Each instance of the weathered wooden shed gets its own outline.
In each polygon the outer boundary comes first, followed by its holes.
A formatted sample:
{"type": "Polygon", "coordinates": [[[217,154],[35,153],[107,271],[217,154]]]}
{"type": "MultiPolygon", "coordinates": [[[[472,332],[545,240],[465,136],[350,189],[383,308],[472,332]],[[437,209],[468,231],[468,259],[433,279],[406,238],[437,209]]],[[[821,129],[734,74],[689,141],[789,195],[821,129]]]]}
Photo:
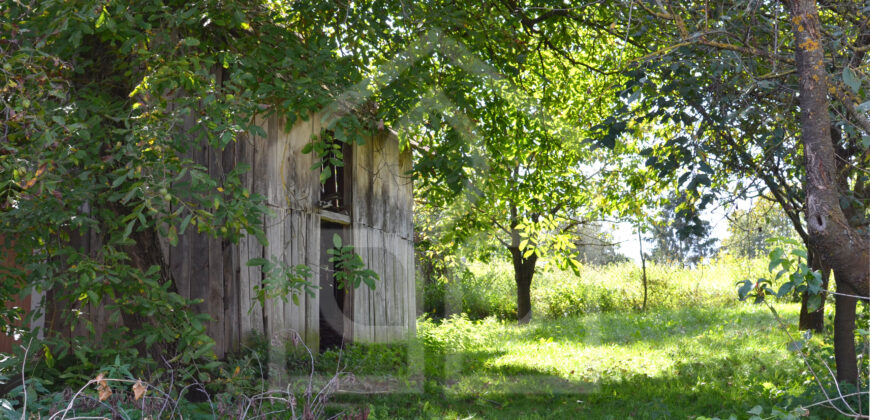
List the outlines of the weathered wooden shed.
{"type": "MultiPolygon", "coordinates": [[[[215,352],[220,357],[239,348],[250,334],[263,334],[271,340],[289,339],[289,330],[296,330],[311,348],[341,344],[342,340],[381,342],[401,340],[414,332],[416,310],[414,272],[412,183],[408,173],[412,167],[410,150],[400,150],[397,135],[386,129],[364,134],[364,144],[343,145],[344,167],[337,169],[326,183],[321,183],[319,168],[313,168],[320,158],[315,154],[301,152],[314,136],[320,134],[323,125],[319,116],[313,115],[289,128],[279,116],[255,120],[266,135],[242,137],[222,151],[203,146],[189,152],[193,161],[204,166],[216,180],[243,162],[252,168],[243,178],[244,187],[252,193],[264,196],[271,211],[262,221],[268,245],[264,246],[253,236],[244,237],[237,243],[201,234],[192,229],[180,236],[177,246],[171,248],[165,238],[162,243],[163,258],[168,265],[180,294],[186,298],[203,300],[191,310],[211,315],[206,332],[216,341],[215,352]],[[301,294],[298,304],[277,298],[268,300],[262,306],[255,298],[255,288],[263,283],[264,275],[260,267],[249,267],[246,262],[255,258],[277,259],[291,266],[303,264],[311,268],[310,282],[318,287],[313,295],[301,294]],[[338,290],[335,286],[334,267],[328,260],[333,234],[339,234],[345,244],[353,245],[365,264],[380,276],[375,289],[338,290]]],[[[114,323],[101,302],[88,302],[81,313],[91,321],[98,340],[114,323]]],[[[49,305],[45,318],[36,321],[37,325],[57,330],[64,335],[80,334],[85,328],[65,328],[58,314],[66,308],[49,305]]],[[[100,248],[98,234],[91,232],[85,235],[71,235],[74,243],[91,253],[100,248]]],[[[0,339],[1,351],[11,347],[13,341],[0,339]]],[[[195,122],[191,119],[185,128],[190,129],[195,122]]]]}
{"type": "Polygon", "coordinates": [[[216,351],[219,356],[237,349],[248,334],[259,333],[271,338],[284,337],[289,329],[299,332],[311,347],[340,344],[342,339],[369,342],[384,342],[402,339],[414,331],[416,310],[414,280],[412,190],[410,150],[400,150],[397,136],[387,129],[364,134],[365,144],[343,145],[345,167],[337,169],[326,183],[321,183],[319,170],[311,168],[320,157],[301,151],[313,136],[321,133],[322,121],[315,115],[288,128],[282,118],[272,117],[255,121],[265,131],[265,135],[242,138],[223,152],[201,149],[192,156],[215,174],[245,162],[252,167],[244,179],[245,189],[265,197],[272,214],[264,217],[263,223],[268,245],[263,247],[252,235],[235,244],[191,232],[182,236],[177,247],[163,248],[181,295],[203,301],[196,310],[212,316],[207,332],[217,342],[216,351]],[[312,284],[321,286],[313,296],[300,296],[299,304],[270,298],[262,307],[254,298],[254,289],[264,281],[260,267],[248,267],[247,262],[254,258],[277,258],[292,266],[303,263],[312,269],[312,284]],[[363,287],[353,290],[337,290],[327,250],[337,232],[380,278],[374,290],[363,287]]]}

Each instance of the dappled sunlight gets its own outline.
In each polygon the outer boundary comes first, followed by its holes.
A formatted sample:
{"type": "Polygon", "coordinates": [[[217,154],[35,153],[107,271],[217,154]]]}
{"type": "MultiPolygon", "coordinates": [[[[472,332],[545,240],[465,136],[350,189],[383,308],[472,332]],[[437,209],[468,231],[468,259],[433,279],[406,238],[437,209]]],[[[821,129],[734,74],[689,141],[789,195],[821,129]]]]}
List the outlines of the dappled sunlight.
{"type": "Polygon", "coordinates": [[[552,342],[519,344],[514,347],[515,351],[487,362],[486,367],[495,367],[512,368],[516,367],[533,368],[573,381],[592,382],[630,377],[635,375],[656,376],[664,375],[674,364],[673,359],[664,351],[653,349],[648,346],[633,346],[629,348],[617,345],[583,346],[582,342],[574,345],[552,342]]]}
{"type": "MultiPolygon", "coordinates": [[[[439,325],[423,323],[421,332],[428,345],[443,350],[445,384],[454,395],[466,392],[476,395],[481,392],[501,394],[530,393],[596,393],[602,384],[657,380],[688,384],[687,392],[693,389],[727,386],[758,372],[759,366],[775,364],[796,369],[799,365],[797,358],[787,350],[785,334],[777,330],[769,310],[762,305],[736,304],[728,308],[708,309],[689,308],[642,313],[594,314],[585,317],[536,322],[526,327],[492,319],[471,321],[463,317],[450,318],[439,325]]],[[[794,320],[798,307],[793,304],[778,304],[777,309],[787,319],[794,320]]]]}
{"type": "MultiPolygon", "coordinates": [[[[662,418],[683,418],[700,414],[725,416],[750,410],[759,396],[778,402],[787,394],[806,390],[794,378],[804,377],[802,361],[788,349],[788,338],[777,326],[766,306],[734,302],[730,306],[663,308],[645,312],[599,313],[549,320],[537,320],[526,326],[491,318],[475,321],[458,314],[437,322],[425,317],[418,319],[418,334],[422,354],[415,368],[397,367],[385,354],[403,355],[400,349],[380,345],[352,347],[347,359],[367,373],[422,384],[418,393],[400,393],[382,397],[381,404],[416,407],[424,403],[436,416],[465,418],[479,415],[515,418],[628,417],[643,413],[662,418]]],[[[787,325],[794,324],[800,306],[783,302],[774,306],[787,325]]],[[[367,404],[371,401],[343,395],[342,399],[367,404]]]]}

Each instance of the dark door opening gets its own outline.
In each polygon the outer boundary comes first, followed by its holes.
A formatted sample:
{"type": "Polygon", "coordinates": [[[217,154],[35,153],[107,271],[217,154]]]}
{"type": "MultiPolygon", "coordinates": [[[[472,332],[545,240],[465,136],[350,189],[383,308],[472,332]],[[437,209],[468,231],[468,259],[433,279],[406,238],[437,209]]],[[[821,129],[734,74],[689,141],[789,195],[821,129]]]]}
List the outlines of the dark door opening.
{"type": "Polygon", "coordinates": [[[342,241],[345,242],[345,226],[337,223],[322,221],[321,225],[320,274],[320,295],[319,299],[320,317],[319,327],[320,333],[320,351],[330,348],[342,346],[347,337],[345,333],[345,316],[346,300],[349,300],[349,294],[346,289],[338,287],[335,278],[335,263],[329,261],[330,256],[327,251],[333,248],[333,236],[337,234],[342,237],[342,241]]]}

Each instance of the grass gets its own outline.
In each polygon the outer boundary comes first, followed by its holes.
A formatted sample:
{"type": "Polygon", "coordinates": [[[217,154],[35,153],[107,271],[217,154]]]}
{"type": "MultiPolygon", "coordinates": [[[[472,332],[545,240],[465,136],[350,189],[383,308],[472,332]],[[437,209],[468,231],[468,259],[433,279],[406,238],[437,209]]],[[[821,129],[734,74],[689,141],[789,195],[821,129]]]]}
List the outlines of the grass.
{"type": "MultiPolygon", "coordinates": [[[[425,305],[444,317],[425,315],[418,319],[416,339],[406,345],[352,345],[343,356],[348,368],[372,383],[362,395],[344,394],[336,400],[339,407],[371,410],[371,418],[614,418],[683,418],[722,417],[751,418],[758,405],[770,418],[776,409],[784,411],[818,400],[817,386],[767,306],[737,302],[735,282],[769,276],[765,259],[746,261],[725,256],[694,268],[648,265],[649,294],[646,312],[641,310],[643,296],[640,268],[631,263],[602,267],[582,266],[579,276],[541,266],[532,285],[533,323],[520,327],[511,320],[515,313],[515,288],[508,263],[472,264],[446,282],[423,285],[422,295],[430,300],[425,305]]],[[[799,305],[785,300],[773,304],[794,337],[801,337],[796,328],[799,305]]],[[[830,337],[816,336],[805,344],[827,359],[831,357],[830,337]]],[[[833,411],[816,407],[809,418],[835,418],[833,411]]],[[[328,353],[320,358],[321,367],[335,366],[337,355],[328,353]]]]}
{"type": "MultiPolygon", "coordinates": [[[[691,307],[627,313],[603,313],[552,320],[540,320],[524,327],[491,318],[475,321],[459,315],[438,323],[424,317],[418,321],[418,340],[409,346],[355,345],[346,354],[348,367],[358,367],[363,378],[393,378],[403,385],[388,393],[361,396],[343,395],[337,400],[340,406],[370,407],[373,418],[650,418],[693,418],[699,416],[742,417],[755,406],[794,406],[793,396],[807,391],[813,384],[803,384],[806,374],[797,356],[788,350],[786,334],[775,329],[773,317],[766,307],[739,303],[728,307],[691,307]]],[[[791,325],[796,323],[798,305],[778,304],[777,309],[791,325]]]]}
{"type": "MultiPolygon", "coordinates": [[[[639,268],[630,264],[582,268],[579,276],[543,267],[533,283],[534,321],[521,327],[511,319],[515,312],[513,281],[507,264],[472,265],[449,284],[427,285],[422,295],[443,299],[438,304],[455,313],[441,319],[425,314],[418,319],[416,337],[402,344],[351,344],[342,353],[328,351],[316,356],[316,393],[341,365],[356,377],[343,382],[339,393],[329,396],[327,413],[346,418],[391,419],[395,418],[452,419],[516,418],[521,419],[568,418],[618,419],[725,418],[774,418],[773,409],[787,410],[819,400],[816,384],[767,307],[736,301],[735,282],[747,278],[757,278],[767,274],[764,261],[739,261],[727,257],[692,269],[650,265],[650,293],[647,311],[641,311],[642,291],[639,268]]],[[[266,373],[283,369],[269,362],[282,352],[261,339],[250,350],[231,359],[203,380],[215,397],[209,404],[176,398],[183,418],[212,418],[215,413],[237,413],[255,394],[269,401],[252,412],[253,417],[287,418],[291,391],[301,405],[309,377],[309,354],[300,347],[288,347],[286,373],[264,383],[266,373]],[[279,400],[260,392],[278,384],[287,399],[279,400]]],[[[799,305],[784,301],[773,304],[794,337],[800,337],[796,328],[799,305]]],[[[827,360],[833,359],[830,332],[810,338],[804,346],[827,360]]],[[[836,418],[832,410],[816,407],[808,418],[836,418]]],[[[870,310],[864,309],[858,326],[866,328],[870,310]]],[[[67,397],[45,391],[42,396],[67,397]]]]}
{"type": "MultiPolygon", "coordinates": [[[[638,265],[628,262],[603,266],[581,266],[578,275],[542,265],[536,273],[532,285],[532,306],[535,316],[552,319],[582,315],[590,313],[616,311],[630,311],[640,309],[643,303],[642,273],[638,265]]],[[[740,260],[727,255],[692,268],[648,263],[647,272],[649,286],[647,309],[670,309],[691,306],[717,306],[733,304],[736,297],[736,282],[748,278],[769,277],[766,259],[740,260]]],[[[471,263],[465,269],[455,273],[446,281],[420,285],[427,312],[439,315],[446,313],[467,313],[471,319],[482,319],[492,315],[505,320],[514,317],[516,309],[516,289],[511,266],[505,262],[471,263]]]]}

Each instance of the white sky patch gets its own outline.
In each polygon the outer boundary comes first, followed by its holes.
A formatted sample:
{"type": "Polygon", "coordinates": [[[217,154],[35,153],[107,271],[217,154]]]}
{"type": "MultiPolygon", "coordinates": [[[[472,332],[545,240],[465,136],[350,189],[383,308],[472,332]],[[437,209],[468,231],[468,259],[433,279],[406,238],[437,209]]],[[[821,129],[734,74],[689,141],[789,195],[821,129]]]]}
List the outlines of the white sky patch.
{"type": "MultiPolygon", "coordinates": [[[[735,206],[728,208],[720,205],[702,212],[701,217],[704,221],[709,221],[712,228],[711,236],[720,242],[729,236],[728,229],[728,221],[725,214],[732,212],[736,209],[749,210],[752,206],[754,201],[747,199],[740,199],[735,202],[735,206]]],[[[618,243],[618,252],[640,264],[640,251],[636,227],[635,225],[627,222],[609,224],[609,228],[613,236],[614,242],[618,243]]],[[[649,254],[653,246],[650,242],[645,241],[643,245],[644,252],[649,254]]],[[[648,231],[643,238],[647,240],[650,239],[650,235],[648,231]]]]}

